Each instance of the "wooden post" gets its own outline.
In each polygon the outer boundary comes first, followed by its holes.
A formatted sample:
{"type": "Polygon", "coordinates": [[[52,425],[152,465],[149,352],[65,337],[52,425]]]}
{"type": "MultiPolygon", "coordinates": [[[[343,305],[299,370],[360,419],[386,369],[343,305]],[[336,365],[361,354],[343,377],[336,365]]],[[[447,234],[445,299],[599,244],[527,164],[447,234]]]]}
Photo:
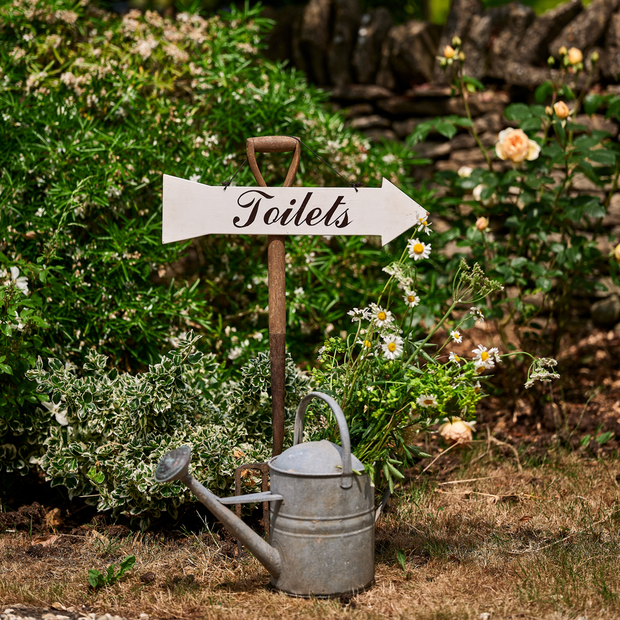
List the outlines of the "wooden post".
{"type": "MultiPolygon", "coordinates": [[[[285,364],[286,314],[285,281],[285,237],[281,235],[268,235],[268,276],[269,306],[269,331],[271,374],[273,435],[273,456],[281,454],[283,448],[284,430],[285,364]]],[[[283,187],[291,187],[299,166],[301,149],[300,140],[285,136],[264,136],[262,137],[248,138],[246,143],[248,162],[258,185],[262,187],[267,187],[256,161],[256,152],[272,153],[293,151],[293,157],[283,187]]]]}

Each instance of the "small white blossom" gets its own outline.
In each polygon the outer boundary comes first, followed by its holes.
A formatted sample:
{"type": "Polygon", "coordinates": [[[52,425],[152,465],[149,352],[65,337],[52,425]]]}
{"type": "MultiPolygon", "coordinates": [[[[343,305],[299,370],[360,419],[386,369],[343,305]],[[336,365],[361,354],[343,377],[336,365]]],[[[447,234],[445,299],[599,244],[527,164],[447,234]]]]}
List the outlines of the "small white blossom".
{"type": "Polygon", "coordinates": [[[404,301],[408,307],[412,308],[416,306],[420,303],[420,298],[415,291],[405,290],[404,301]]]}
{"type": "Polygon", "coordinates": [[[473,318],[474,317],[475,318],[477,322],[484,322],[485,318],[482,312],[478,307],[474,306],[470,308],[470,312],[473,318]]]}
{"type": "Polygon", "coordinates": [[[14,266],[9,269],[14,285],[19,289],[27,296],[29,292],[28,283],[28,279],[24,276],[19,275],[20,272],[18,267],[14,266]]]}
{"type": "Polygon", "coordinates": [[[376,304],[372,303],[370,306],[370,316],[375,325],[382,329],[388,328],[394,321],[392,314],[390,311],[384,309],[376,304]]]}
{"type": "Polygon", "coordinates": [[[462,360],[462,358],[455,353],[454,352],[450,352],[449,357],[449,361],[459,364],[462,360]]]}
{"type": "Polygon", "coordinates": [[[388,334],[383,336],[384,343],[381,346],[385,356],[388,360],[393,360],[401,355],[403,351],[403,339],[397,335],[393,334],[388,334]]]}
{"type": "Polygon", "coordinates": [[[431,394],[426,394],[418,397],[417,401],[416,399],[417,404],[423,407],[437,407],[437,400],[435,396],[431,394]]]}
{"type": "Polygon", "coordinates": [[[457,330],[454,330],[450,332],[450,336],[453,340],[455,342],[459,344],[462,343],[462,337],[461,333],[457,330]]]}
{"type": "Polygon", "coordinates": [[[476,364],[476,369],[480,366],[484,366],[484,368],[493,368],[495,364],[493,357],[499,362],[499,354],[497,349],[495,348],[489,351],[487,348],[480,344],[477,348],[472,351],[475,355],[474,360],[476,364]]]}
{"type": "Polygon", "coordinates": [[[415,260],[425,259],[430,256],[431,248],[431,244],[426,244],[422,242],[418,238],[414,239],[410,239],[407,245],[408,252],[409,256],[415,260]]]}
{"type": "Polygon", "coordinates": [[[419,218],[418,219],[417,231],[419,232],[423,232],[427,234],[431,233],[430,225],[427,220],[427,219],[429,215],[427,212],[426,215],[419,218]]]}
{"type": "Polygon", "coordinates": [[[460,178],[466,178],[472,175],[473,170],[474,169],[468,166],[463,166],[458,169],[457,173],[460,178]]]}
{"type": "Polygon", "coordinates": [[[64,426],[68,426],[68,421],[66,417],[67,411],[60,409],[60,404],[55,404],[51,402],[47,401],[40,404],[46,408],[46,409],[54,414],[56,420],[60,425],[64,426]]]}

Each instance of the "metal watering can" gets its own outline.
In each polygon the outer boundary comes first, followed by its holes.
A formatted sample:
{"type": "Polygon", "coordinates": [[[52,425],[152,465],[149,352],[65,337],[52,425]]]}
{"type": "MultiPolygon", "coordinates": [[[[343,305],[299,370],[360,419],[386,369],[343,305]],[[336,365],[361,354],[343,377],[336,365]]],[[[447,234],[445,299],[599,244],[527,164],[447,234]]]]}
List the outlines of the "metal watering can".
{"type": "Polygon", "coordinates": [[[155,475],[156,482],[182,480],[197,497],[251,552],[268,570],[274,587],[292,596],[307,597],[328,597],[361,591],[371,585],[374,578],[374,490],[362,464],[351,452],[349,432],[343,412],[332,398],[322,393],[312,391],[301,401],[296,414],[293,446],[269,461],[271,491],[219,499],[193,478],[188,472],[191,455],[190,447],[184,446],[169,452],[159,463],[155,475]],[[330,406],[339,426],[342,448],[326,440],[317,442],[301,443],[306,408],[313,398],[322,399],[330,406]],[[225,505],[269,501],[271,545],[231,512],[225,505]]]}

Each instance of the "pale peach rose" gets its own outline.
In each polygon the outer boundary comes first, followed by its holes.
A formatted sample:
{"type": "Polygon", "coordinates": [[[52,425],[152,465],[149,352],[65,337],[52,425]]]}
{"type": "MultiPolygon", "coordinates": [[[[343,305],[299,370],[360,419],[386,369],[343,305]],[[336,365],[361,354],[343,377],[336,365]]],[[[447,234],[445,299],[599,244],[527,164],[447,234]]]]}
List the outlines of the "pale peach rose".
{"type": "Polygon", "coordinates": [[[583,55],[580,49],[576,48],[577,47],[573,47],[568,50],[567,54],[568,56],[568,60],[571,65],[575,65],[583,61],[583,55]]]}
{"type": "Polygon", "coordinates": [[[499,133],[498,140],[495,151],[498,157],[503,160],[507,159],[514,163],[519,163],[525,160],[532,161],[538,158],[540,151],[540,146],[534,141],[528,138],[526,134],[520,129],[508,128],[499,133]]]}
{"type": "Polygon", "coordinates": [[[444,57],[448,59],[452,59],[455,55],[455,51],[453,47],[449,45],[446,45],[444,49],[444,57]]]}
{"type": "Polygon", "coordinates": [[[488,226],[489,220],[485,217],[479,217],[477,220],[475,225],[477,229],[481,232],[483,232],[488,226]]]}
{"type": "Polygon", "coordinates": [[[452,417],[451,419],[440,426],[439,433],[445,440],[454,444],[465,444],[471,442],[473,436],[473,432],[476,422],[467,422],[458,417],[452,417]]]}
{"type": "Polygon", "coordinates": [[[570,115],[570,111],[566,103],[562,101],[558,101],[553,106],[555,113],[559,119],[564,120],[570,115]]]}
{"type": "Polygon", "coordinates": [[[614,256],[618,264],[620,265],[620,244],[619,244],[615,247],[614,252],[614,256]]]}

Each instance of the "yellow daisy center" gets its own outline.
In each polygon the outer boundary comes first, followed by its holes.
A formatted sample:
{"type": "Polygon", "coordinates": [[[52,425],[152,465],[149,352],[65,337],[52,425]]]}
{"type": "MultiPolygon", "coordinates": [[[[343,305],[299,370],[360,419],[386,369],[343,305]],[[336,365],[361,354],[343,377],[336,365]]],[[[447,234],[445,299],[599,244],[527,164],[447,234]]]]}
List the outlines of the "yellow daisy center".
{"type": "Polygon", "coordinates": [[[394,352],[395,351],[397,347],[396,343],[392,342],[390,342],[387,347],[390,352],[394,352]]]}
{"type": "Polygon", "coordinates": [[[476,371],[478,374],[482,374],[484,372],[485,368],[482,366],[481,366],[477,368],[476,371]]]}
{"type": "Polygon", "coordinates": [[[379,312],[377,316],[380,321],[385,321],[387,317],[386,313],[382,311],[380,312],[379,312]]]}
{"type": "Polygon", "coordinates": [[[460,337],[460,333],[458,331],[454,331],[456,332],[453,332],[453,336],[455,340],[458,340],[460,337]]]}
{"type": "Polygon", "coordinates": [[[488,358],[489,360],[489,354],[485,351],[484,351],[480,354],[480,358],[482,361],[486,361],[488,358]]]}
{"type": "Polygon", "coordinates": [[[454,360],[458,362],[459,360],[460,362],[460,358],[459,356],[455,354],[454,356],[454,360]]]}
{"type": "Polygon", "coordinates": [[[410,295],[410,296],[407,297],[407,301],[410,303],[413,303],[415,300],[415,296],[410,295]]]}
{"type": "Polygon", "coordinates": [[[424,402],[425,405],[430,405],[434,404],[434,401],[431,399],[425,399],[424,402]]]}
{"type": "Polygon", "coordinates": [[[371,347],[371,342],[367,340],[364,340],[362,344],[363,344],[364,347],[369,348],[371,347]]]}
{"type": "Polygon", "coordinates": [[[424,251],[424,247],[422,243],[417,243],[413,245],[413,250],[415,254],[422,254],[424,251]]]}

